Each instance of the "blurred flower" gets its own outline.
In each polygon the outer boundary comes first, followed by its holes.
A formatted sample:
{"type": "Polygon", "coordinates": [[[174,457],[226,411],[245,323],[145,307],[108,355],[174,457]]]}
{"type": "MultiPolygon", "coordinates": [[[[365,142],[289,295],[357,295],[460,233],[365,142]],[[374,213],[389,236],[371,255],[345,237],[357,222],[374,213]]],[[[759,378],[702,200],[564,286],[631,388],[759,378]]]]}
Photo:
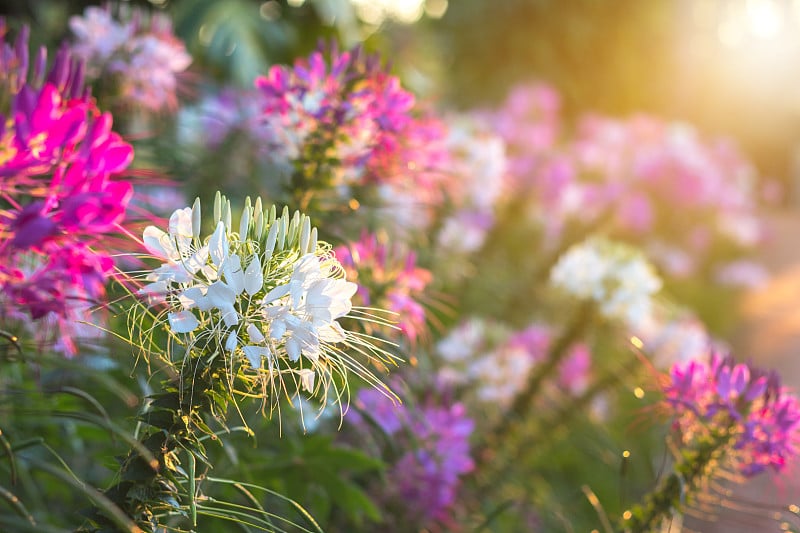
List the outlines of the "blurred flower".
{"type": "Polygon", "coordinates": [[[645,259],[641,253],[633,247],[599,238],[593,238],[570,248],[561,256],[551,272],[550,280],[553,285],[576,297],[596,302],[600,311],[606,318],[620,320],[629,327],[635,327],[650,316],[652,309],[652,297],[661,287],[661,281],[650,264],[645,259]]]}
{"type": "MultiPolygon", "coordinates": [[[[553,340],[552,328],[543,324],[533,324],[522,330],[512,331],[498,323],[472,317],[463,321],[437,344],[437,352],[443,361],[437,377],[445,384],[464,388],[482,406],[506,408],[511,404],[515,396],[523,390],[533,369],[546,359],[553,340]]],[[[565,359],[559,366],[556,378],[558,385],[571,394],[580,394],[586,386],[591,364],[591,353],[586,345],[579,343],[571,346],[565,359]]]]}
{"type": "Polygon", "coordinates": [[[426,311],[420,302],[432,278],[430,271],[416,266],[416,255],[412,252],[408,252],[397,246],[391,247],[378,235],[364,233],[360,240],[345,246],[338,247],[333,251],[347,273],[348,278],[358,282],[357,295],[361,305],[366,307],[376,305],[383,307],[398,315],[391,320],[396,320],[401,332],[413,343],[426,331],[426,311]]]}
{"type": "MultiPolygon", "coordinates": [[[[61,345],[69,355],[76,351],[73,335],[77,331],[74,320],[85,318],[89,306],[103,300],[105,280],[113,273],[113,241],[108,238],[122,221],[132,194],[131,183],[112,179],[127,168],[133,156],[133,149],[113,132],[111,115],[99,111],[83,88],[83,65],[72,59],[64,48],[59,52],[49,72],[45,72],[45,50],[41,48],[34,61],[34,71],[29,81],[27,27],[20,32],[14,47],[4,43],[0,89],[5,93],[1,100],[11,106],[0,111],[4,117],[0,143],[0,179],[3,183],[2,206],[0,213],[0,255],[3,261],[0,277],[4,295],[4,306],[22,310],[36,321],[52,313],[60,326],[61,345]]],[[[0,34],[5,35],[5,22],[0,20],[0,34]]],[[[36,333],[40,338],[47,333],[40,328],[36,333]]]]}
{"type": "Polygon", "coordinates": [[[70,27],[75,37],[72,52],[86,61],[88,75],[95,81],[110,76],[117,80],[122,101],[132,103],[150,111],[174,111],[177,106],[176,90],[178,83],[177,75],[187,68],[192,61],[183,43],[173,35],[170,19],[163,13],[148,14],[137,8],[130,10],[121,8],[120,21],[114,20],[110,5],[105,8],[87,7],[83,17],[73,16],[70,20],[70,27]]]}
{"type": "Polygon", "coordinates": [[[730,357],[723,358],[714,352],[708,361],[694,360],[674,365],[664,383],[665,402],[674,417],[674,426],[684,446],[691,446],[713,439],[720,440],[728,458],[736,470],[746,476],[753,476],[768,468],[781,472],[797,454],[800,441],[800,401],[780,385],[779,378],[775,372],[768,373],[747,364],[737,363],[730,357]]]}
{"type": "MultiPolygon", "coordinates": [[[[474,422],[467,416],[466,409],[462,404],[430,401],[418,407],[409,407],[395,404],[380,392],[372,390],[361,390],[356,401],[358,407],[375,418],[383,430],[405,451],[392,466],[387,476],[388,485],[383,485],[383,496],[403,509],[404,526],[414,525],[423,528],[437,522],[446,522],[456,501],[461,476],[473,470],[474,463],[470,455],[469,439],[474,429],[474,422]]],[[[363,418],[351,417],[354,422],[363,426],[363,418]]]]}
{"type": "Polygon", "coordinates": [[[350,187],[372,184],[384,184],[397,182],[397,186],[409,184],[418,199],[430,194],[436,183],[434,168],[442,155],[438,142],[444,135],[438,122],[431,117],[417,117],[412,113],[415,102],[413,95],[402,88],[398,79],[384,71],[377,57],[366,55],[360,48],[341,53],[334,48],[326,52],[319,50],[289,67],[278,65],[271,67],[267,75],[256,79],[256,86],[261,95],[262,119],[272,138],[268,154],[277,164],[290,166],[317,190],[330,188],[347,197],[350,187]]]}
{"type": "Polygon", "coordinates": [[[722,265],[717,269],[715,277],[716,281],[723,285],[753,289],[763,287],[768,281],[770,276],[764,266],[749,260],[738,260],[722,265]]]}

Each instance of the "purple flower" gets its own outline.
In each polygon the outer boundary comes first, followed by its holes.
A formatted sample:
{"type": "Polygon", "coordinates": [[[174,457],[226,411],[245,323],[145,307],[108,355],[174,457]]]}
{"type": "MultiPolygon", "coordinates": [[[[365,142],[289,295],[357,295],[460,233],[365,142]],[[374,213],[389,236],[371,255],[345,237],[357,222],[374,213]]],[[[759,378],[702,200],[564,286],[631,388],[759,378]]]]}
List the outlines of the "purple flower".
{"type": "Polygon", "coordinates": [[[742,475],[753,476],[769,467],[779,472],[797,455],[800,442],[800,401],[780,385],[777,375],[763,371],[748,364],[736,363],[731,357],[722,358],[715,352],[708,362],[694,360],[673,365],[664,387],[665,401],[674,417],[674,425],[684,444],[690,446],[694,440],[715,435],[730,436],[728,454],[742,475]]]}
{"type": "Polygon", "coordinates": [[[456,499],[461,477],[474,469],[474,463],[471,457],[469,439],[474,429],[474,422],[467,415],[464,405],[459,403],[450,404],[431,401],[417,407],[395,405],[392,400],[374,390],[363,390],[358,393],[357,405],[369,412],[390,435],[403,452],[391,469],[388,477],[390,486],[385,489],[384,496],[403,508],[407,519],[422,528],[437,522],[447,521],[456,499]]]}

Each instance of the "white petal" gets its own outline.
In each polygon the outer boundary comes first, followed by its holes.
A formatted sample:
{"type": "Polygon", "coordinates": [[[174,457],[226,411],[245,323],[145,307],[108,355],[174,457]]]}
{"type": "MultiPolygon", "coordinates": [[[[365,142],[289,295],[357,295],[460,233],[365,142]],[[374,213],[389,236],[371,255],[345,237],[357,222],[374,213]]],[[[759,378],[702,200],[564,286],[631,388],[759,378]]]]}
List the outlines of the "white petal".
{"type": "Polygon", "coordinates": [[[249,295],[253,296],[263,288],[263,274],[261,262],[259,257],[256,253],[252,258],[244,274],[244,288],[249,295]]]}
{"type": "Polygon", "coordinates": [[[185,310],[191,309],[196,307],[202,310],[207,310],[212,307],[208,299],[205,295],[204,287],[190,287],[178,295],[179,302],[185,310]]]}
{"type": "Polygon", "coordinates": [[[282,338],[285,333],[287,329],[285,321],[281,320],[276,320],[271,323],[270,328],[270,335],[272,339],[278,340],[282,338]]]}
{"type": "Polygon", "coordinates": [[[238,338],[236,334],[236,331],[232,331],[227,340],[226,339],[225,349],[231,352],[235,351],[238,343],[238,338]]]}
{"type": "Polygon", "coordinates": [[[244,346],[243,351],[248,359],[251,365],[255,369],[259,369],[263,367],[263,362],[262,357],[266,357],[269,358],[270,354],[269,350],[267,348],[256,346],[244,346]]]}
{"type": "Polygon", "coordinates": [[[309,392],[313,392],[315,380],[315,371],[308,369],[301,369],[299,372],[300,381],[302,388],[309,392]]]}
{"type": "Polygon", "coordinates": [[[265,339],[262,331],[255,324],[249,323],[247,327],[247,331],[250,341],[254,343],[262,343],[265,339]]]}
{"type": "Polygon", "coordinates": [[[244,289],[244,274],[242,270],[240,257],[236,254],[231,254],[224,263],[223,268],[225,279],[228,285],[237,295],[242,293],[244,289]]]}
{"type": "Polygon", "coordinates": [[[209,250],[211,258],[214,264],[219,267],[228,255],[229,247],[224,223],[219,221],[216,228],[209,241],[209,250]]]}
{"type": "Polygon", "coordinates": [[[232,327],[239,324],[239,315],[235,309],[232,305],[227,305],[223,306],[217,306],[220,310],[224,322],[227,327],[232,327]]]}
{"type": "Polygon", "coordinates": [[[268,292],[262,300],[262,304],[267,304],[278,299],[288,294],[291,285],[287,284],[285,285],[278,286],[268,292]]]}
{"type": "Polygon", "coordinates": [[[169,313],[168,318],[172,330],[177,333],[187,333],[193,331],[199,325],[199,321],[191,311],[186,310],[176,313],[169,313]]]}
{"type": "Polygon", "coordinates": [[[177,251],[172,243],[169,235],[160,229],[153,226],[147,226],[143,233],[143,242],[146,249],[154,256],[163,259],[168,259],[173,260],[177,259],[177,251]]]}
{"type": "Polygon", "coordinates": [[[221,281],[217,281],[208,286],[207,296],[214,307],[221,308],[224,306],[232,306],[236,299],[236,295],[232,289],[228,285],[221,281]]]}
{"type": "Polygon", "coordinates": [[[286,351],[289,357],[290,361],[294,362],[298,360],[301,354],[301,350],[300,343],[292,337],[286,341],[285,346],[286,351]]]}
{"type": "Polygon", "coordinates": [[[188,207],[181,209],[175,210],[170,217],[169,222],[169,233],[174,237],[192,237],[192,209],[188,207]]]}
{"type": "Polygon", "coordinates": [[[327,326],[322,327],[318,331],[319,339],[325,342],[332,343],[342,342],[346,340],[346,333],[339,323],[334,321],[334,322],[327,326]]]}

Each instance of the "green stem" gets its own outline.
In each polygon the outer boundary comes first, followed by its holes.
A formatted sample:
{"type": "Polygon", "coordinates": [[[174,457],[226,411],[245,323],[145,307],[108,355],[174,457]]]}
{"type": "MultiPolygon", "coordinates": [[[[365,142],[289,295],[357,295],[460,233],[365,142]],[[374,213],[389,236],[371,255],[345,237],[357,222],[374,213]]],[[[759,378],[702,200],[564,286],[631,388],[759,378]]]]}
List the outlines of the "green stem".
{"type": "MultiPolygon", "coordinates": [[[[191,356],[184,362],[179,376],[163,383],[163,392],[152,395],[147,409],[140,414],[139,419],[147,428],[139,439],[138,446],[134,447],[122,461],[117,483],[104,492],[105,496],[114,503],[144,532],[151,533],[163,530],[158,517],[170,513],[183,513],[183,509],[190,509],[189,523],[194,527],[196,518],[195,470],[197,460],[208,464],[201,438],[211,431],[204,421],[211,417],[223,420],[230,395],[219,376],[225,376],[225,358],[201,354],[191,356]],[[180,468],[180,454],[184,450],[188,455],[189,473],[180,468]],[[143,449],[150,453],[143,454],[143,449]]],[[[118,530],[101,509],[95,508],[87,523],[79,531],[118,530]]]]}
{"type": "Polygon", "coordinates": [[[683,451],[671,474],[662,480],[659,486],[646,496],[643,501],[624,513],[616,530],[622,533],[647,533],[660,529],[663,520],[682,510],[685,505],[693,498],[695,493],[710,476],[730,441],[730,436],[723,431],[703,439],[693,448],[683,451]]]}

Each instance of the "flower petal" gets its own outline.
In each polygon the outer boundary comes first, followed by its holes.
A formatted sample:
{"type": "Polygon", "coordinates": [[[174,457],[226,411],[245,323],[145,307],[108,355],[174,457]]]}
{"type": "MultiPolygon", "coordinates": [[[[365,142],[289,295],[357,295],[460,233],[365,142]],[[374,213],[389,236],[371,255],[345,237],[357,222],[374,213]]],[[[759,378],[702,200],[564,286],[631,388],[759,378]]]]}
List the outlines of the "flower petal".
{"type": "Polygon", "coordinates": [[[191,311],[185,310],[177,313],[169,313],[168,318],[171,329],[176,333],[188,333],[196,329],[199,324],[199,322],[195,315],[191,311]]]}
{"type": "Polygon", "coordinates": [[[244,288],[249,295],[253,296],[262,289],[264,280],[261,262],[259,256],[255,253],[245,271],[244,278],[244,288]]]}
{"type": "Polygon", "coordinates": [[[209,240],[209,250],[212,261],[218,267],[220,266],[228,255],[229,247],[224,223],[219,221],[215,230],[209,240]]]}

